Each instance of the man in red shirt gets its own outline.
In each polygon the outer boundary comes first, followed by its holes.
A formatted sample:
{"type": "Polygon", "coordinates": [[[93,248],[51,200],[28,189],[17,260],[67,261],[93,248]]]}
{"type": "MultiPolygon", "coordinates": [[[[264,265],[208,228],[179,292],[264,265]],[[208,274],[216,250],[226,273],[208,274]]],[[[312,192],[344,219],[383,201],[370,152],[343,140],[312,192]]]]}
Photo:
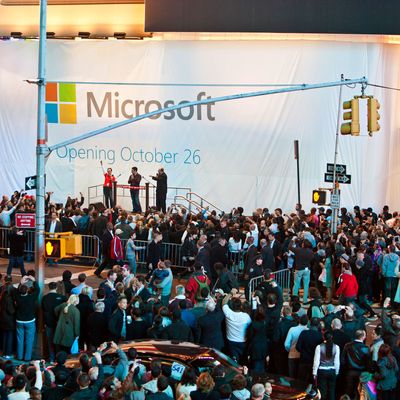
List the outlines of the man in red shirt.
{"type": "Polygon", "coordinates": [[[112,173],[112,168],[107,168],[107,172],[104,170],[102,161],[100,161],[101,166],[103,171],[104,177],[103,191],[105,204],[106,208],[113,208],[115,204],[114,203],[113,194],[112,196],[113,186],[114,182],[116,182],[116,178],[115,177],[112,173]]]}
{"type": "Polygon", "coordinates": [[[347,303],[352,302],[356,299],[358,292],[358,283],[356,277],[352,274],[350,265],[346,263],[343,266],[343,271],[339,279],[340,284],[335,294],[342,297],[345,302],[341,301],[342,304],[349,304],[347,303]]]}

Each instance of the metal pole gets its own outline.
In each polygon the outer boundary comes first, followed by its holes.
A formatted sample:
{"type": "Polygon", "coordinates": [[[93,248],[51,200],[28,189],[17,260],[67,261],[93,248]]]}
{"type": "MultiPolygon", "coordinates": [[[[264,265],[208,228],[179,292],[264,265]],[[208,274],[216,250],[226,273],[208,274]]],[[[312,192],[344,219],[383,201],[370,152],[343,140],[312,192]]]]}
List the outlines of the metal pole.
{"type": "Polygon", "coordinates": [[[267,90],[255,92],[243,93],[200,100],[184,103],[180,103],[173,106],[153,111],[145,114],[139,115],[133,118],[121,121],[97,130],[89,132],[51,146],[49,148],[49,152],[95,136],[123,126],[130,124],[137,121],[168,112],[193,106],[202,105],[247,98],[263,96],[275,94],[309,90],[334,87],[343,85],[360,84],[367,84],[368,80],[364,77],[363,78],[343,81],[329,82],[307,85],[309,84],[297,85],[291,87],[272,90],[267,90]]]}
{"type": "Polygon", "coordinates": [[[147,181],[145,184],[145,209],[148,210],[149,208],[149,184],[147,181]]]}
{"type": "MultiPolygon", "coordinates": [[[[40,0],[40,23],[39,46],[38,79],[38,101],[37,124],[37,135],[36,158],[37,163],[36,174],[36,217],[35,240],[35,265],[36,277],[40,290],[38,299],[40,304],[42,298],[44,286],[44,251],[45,207],[45,156],[48,152],[46,141],[45,96],[45,87],[46,83],[45,79],[46,67],[46,22],[47,0],[40,0]]],[[[41,307],[39,307],[39,316],[38,327],[39,331],[37,344],[40,353],[43,354],[42,340],[42,316],[41,307]]]]}
{"type": "Polygon", "coordinates": [[[47,0],[40,0],[40,24],[39,47],[38,82],[38,102],[37,125],[37,144],[36,149],[37,163],[36,176],[37,174],[36,185],[36,214],[35,245],[35,266],[37,277],[37,281],[42,292],[44,284],[44,238],[45,206],[45,155],[47,154],[46,135],[45,106],[45,87],[46,83],[45,79],[46,69],[46,22],[47,0]]]}
{"type": "MultiPolygon", "coordinates": [[[[332,193],[338,196],[339,192],[339,188],[336,180],[337,175],[336,170],[338,151],[340,124],[341,109],[342,97],[342,86],[341,84],[339,91],[338,113],[337,120],[337,125],[335,145],[334,161],[333,174],[333,188],[332,193]]],[[[331,233],[332,235],[337,233],[338,217],[338,208],[333,208],[332,216],[331,233]]],[[[341,81],[344,81],[344,76],[342,73],[341,77],[341,81]]]]}
{"type": "Polygon", "coordinates": [[[297,162],[297,182],[298,200],[298,204],[301,204],[300,189],[300,178],[299,159],[299,142],[300,141],[296,140],[294,142],[294,150],[295,158],[297,162]]]}

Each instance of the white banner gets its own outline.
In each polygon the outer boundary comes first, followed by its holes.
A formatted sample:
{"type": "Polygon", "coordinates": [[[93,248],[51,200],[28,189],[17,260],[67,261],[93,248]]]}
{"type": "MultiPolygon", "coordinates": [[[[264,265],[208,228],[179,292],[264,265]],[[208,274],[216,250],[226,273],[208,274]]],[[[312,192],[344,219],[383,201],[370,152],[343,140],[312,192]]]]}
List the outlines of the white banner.
{"type": "MultiPolygon", "coordinates": [[[[146,177],[163,165],[168,176],[169,186],[187,187],[225,210],[241,205],[248,214],[256,207],[293,209],[297,199],[296,166],[293,149],[293,140],[300,140],[300,170],[302,203],[307,207],[311,206],[312,189],[331,186],[323,182],[327,163],[333,163],[339,95],[339,88],[281,94],[185,108],[146,119],[57,150],[50,155],[46,164],[47,190],[54,191],[55,201],[63,201],[68,194],[75,196],[81,191],[87,193],[87,187],[103,183],[100,160],[112,168],[120,183],[126,184],[133,165],[146,177]]],[[[348,78],[367,77],[370,82],[398,87],[399,50],[395,46],[332,42],[160,41],[155,42],[49,41],[48,46],[47,79],[52,82],[47,85],[46,105],[50,145],[150,111],[189,101],[265,89],[261,84],[315,83],[340,80],[341,72],[348,78]]],[[[1,193],[9,193],[22,187],[25,176],[35,175],[36,110],[37,98],[36,87],[23,81],[37,76],[37,42],[0,42],[0,132],[3,145],[0,149],[2,169],[1,193]]],[[[385,203],[398,208],[398,192],[388,178],[398,171],[395,154],[389,155],[388,149],[399,128],[398,117],[391,113],[398,105],[397,93],[369,87],[366,92],[379,98],[382,109],[381,131],[371,138],[366,135],[366,126],[360,137],[340,137],[338,163],[347,165],[347,173],[352,176],[352,185],[341,185],[341,204],[380,207],[385,203]]],[[[343,101],[360,94],[360,88],[344,87],[343,101]]],[[[366,106],[361,105],[361,113],[366,115],[366,106]]]]}

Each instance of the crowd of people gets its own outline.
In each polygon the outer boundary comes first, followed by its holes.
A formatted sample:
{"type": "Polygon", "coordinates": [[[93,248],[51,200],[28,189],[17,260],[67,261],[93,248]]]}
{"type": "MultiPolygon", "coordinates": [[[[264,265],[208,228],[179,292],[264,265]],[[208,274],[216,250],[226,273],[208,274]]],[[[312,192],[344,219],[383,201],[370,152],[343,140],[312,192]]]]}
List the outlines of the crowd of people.
{"type": "MultiPolygon", "coordinates": [[[[182,208],[171,206],[165,214],[154,207],[142,213],[131,213],[118,207],[100,212],[94,208],[82,208],[84,199],[68,199],[65,205],[53,205],[47,198],[47,232],[72,231],[95,235],[102,240],[102,260],[95,273],[102,281],[95,289],[87,285],[85,275],[81,273],[77,287],[71,281],[71,272],[64,270],[62,282],[49,284],[49,291],[37,305],[39,291],[34,272],[21,270],[21,282],[13,282],[10,275],[4,277],[0,300],[0,318],[2,330],[2,351],[6,358],[14,356],[20,360],[30,361],[38,327],[37,308],[43,309],[49,361],[53,362],[76,347],[90,354],[105,342],[112,342],[116,347],[120,341],[145,338],[189,341],[222,350],[240,363],[249,367],[251,374],[270,372],[299,379],[319,387],[322,399],[359,398],[399,399],[400,323],[398,308],[400,302],[399,273],[399,215],[385,206],[379,215],[370,208],[340,209],[337,233],[331,234],[331,209],[313,208],[307,214],[299,203],[291,214],[285,214],[280,210],[257,209],[248,217],[240,206],[223,215],[204,209],[195,215],[182,208]],[[179,243],[189,276],[185,285],[173,285],[174,262],[163,258],[163,243],[179,243]],[[284,301],[284,293],[274,278],[274,272],[290,268],[293,278],[289,304],[284,301]],[[248,298],[243,296],[241,287],[247,288],[250,279],[262,276],[262,280],[248,298]],[[145,270],[137,269],[137,254],[146,251],[145,270]],[[146,249],[140,248],[136,240],[147,241],[146,249]],[[239,271],[232,272],[232,262],[239,264],[239,271]]],[[[89,368],[99,364],[100,353],[94,352],[94,362],[81,367],[86,386],[76,385],[71,398],[95,398],[99,396],[134,396],[144,382],[134,379],[136,368],[124,370],[130,380],[119,387],[90,382],[89,368]],[[90,397],[79,392],[92,389],[90,397]]],[[[8,360],[2,366],[8,377],[5,391],[18,392],[24,375],[24,391],[30,385],[41,389],[48,377],[46,372],[34,379],[41,367],[36,363],[21,374],[8,360]]],[[[11,226],[14,210],[24,211],[34,206],[34,200],[15,193],[12,199],[2,197],[0,218],[4,226],[11,226]]],[[[252,390],[237,394],[225,388],[207,396],[191,394],[191,398],[255,398],[252,390]]],[[[168,385],[168,374],[159,372],[156,385],[168,385]]],[[[48,386],[70,391],[65,382],[58,383],[57,378],[48,386]]],[[[212,381],[212,376],[191,378],[191,386],[199,388],[199,378],[212,381]]],[[[19,263],[14,257],[23,257],[11,251],[10,263],[19,263]]],[[[10,235],[24,237],[23,233],[13,230],[10,235]]]]}

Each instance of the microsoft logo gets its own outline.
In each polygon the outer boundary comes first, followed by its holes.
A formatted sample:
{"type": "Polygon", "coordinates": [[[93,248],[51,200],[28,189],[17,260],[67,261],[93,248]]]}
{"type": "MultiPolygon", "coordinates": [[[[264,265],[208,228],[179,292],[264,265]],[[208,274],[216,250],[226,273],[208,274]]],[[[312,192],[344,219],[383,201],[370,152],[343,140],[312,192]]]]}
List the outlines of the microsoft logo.
{"type": "Polygon", "coordinates": [[[77,124],[76,95],[76,84],[70,83],[58,83],[52,82],[46,84],[46,104],[45,109],[47,117],[48,123],[63,124],[77,124]]]}

